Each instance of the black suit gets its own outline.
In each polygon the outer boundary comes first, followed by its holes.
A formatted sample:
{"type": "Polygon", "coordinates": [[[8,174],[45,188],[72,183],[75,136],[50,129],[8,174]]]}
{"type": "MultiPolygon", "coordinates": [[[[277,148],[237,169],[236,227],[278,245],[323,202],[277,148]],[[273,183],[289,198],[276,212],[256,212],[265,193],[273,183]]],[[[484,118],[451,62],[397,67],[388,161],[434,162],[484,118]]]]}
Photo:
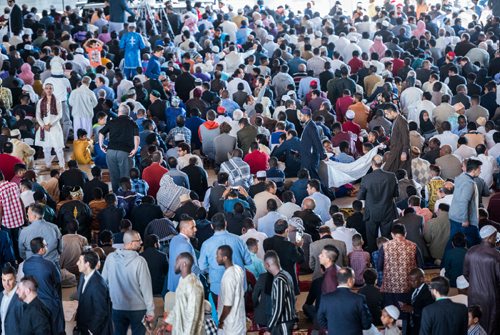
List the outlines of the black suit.
{"type": "Polygon", "coordinates": [[[320,180],[318,172],[320,160],[324,160],[326,158],[326,154],[319,134],[319,130],[316,124],[311,120],[306,123],[303,130],[300,141],[300,145],[299,149],[301,162],[301,168],[305,168],[309,171],[311,178],[320,180]]]}
{"type": "Polygon", "coordinates": [[[23,18],[22,11],[19,5],[15,4],[14,5],[13,7],[12,7],[9,19],[10,20],[9,27],[11,32],[15,35],[19,35],[23,29],[23,18]]]}
{"type": "Polygon", "coordinates": [[[81,334],[88,334],[90,330],[94,334],[98,334],[107,335],[112,334],[111,303],[108,287],[101,275],[96,271],[89,279],[84,291],[82,292],[84,281],[84,275],[81,275],[77,290],[79,302],[76,317],[77,326],[81,334]]]}
{"type": "Polygon", "coordinates": [[[334,292],[322,296],[317,316],[318,322],[323,328],[327,328],[329,334],[356,335],[361,335],[363,331],[371,328],[371,316],[364,296],[351,292],[349,288],[343,287],[339,287],[334,292]]]}
{"type": "Polygon", "coordinates": [[[419,333],[421,323],[422,313],[423,309],[434,302],[434,300],[432,296],[429,288],[427,284],[426,283],[414,298],[413,296],[413,290],[412,295],[412,303],[413,311],[410,316],[410,321],[407,333],[410,335],[418,335],[419,333]]]}
{"type": "Polygon", "coordinates": [[[59,189],[62,190],[63,186],[79,186],[83,189],[84,185],[89,181],[86,173],[81,170],[78,168],[69,168],[71,169],[67,170],[60,175],[59,182],[59,189]]]}
{"type": "Polygon", "coordinates": [[[149,270],[151,277],[152,283],[153,295],[157,296],[161,295],[165,281],[167,273],[169,267],[166,254],[160,251],[153,247],[147,247],[140,255],[146,260],[149,270]]]}
{"type": "Polygon", "coordinates": [[[109,187],[108,185],[97,178],[93,178],[92,180],[85,183],[83,187],[84,196],[83,200],[87,205],[90,201],[94,200],[94,196],[93,192],[95,188],[99,188],[102,190],[103,196],[103,197],[109,193],[109,187]]]}
{"type": "Polygon", "coordinates": [[[143,238],[145,237],[144,234],[145,229],[150,222],[155,219],[160,219],[164,217],[161,209],[158,205],[154,204],[143,203],[138,206],[134,207],[131,214],[131,220],[134,224],[133,227],[141,236],[143,238]]]}
{"type": "Polygon", "coordinates": [[[297,280],[295,264],[303,261],[304,255],[303,250],[281,236],[275,234],[275,236],[265,239],[263,243],[263,247],[265,252],[270,250],[274,250],[278,254],[282,268],[290,274],[294,283],[295,293],[298,294],[300,293],[297,280]]]}
{"type": "Polygon", "coordinates": [[[462,304],[455,303],[448,299],[443,299],[429,305],[423,309],[420,331],[419,335],[463,335],[467,334],[468,326],[468,314],[467,307],[462,304]]]}
{"type": "Polygon", "coordinates": [[[182,74],[176,79],[175,84],[175,89],[182,101],[185,102],[190,99],[189,98],[189,94],[191,90],[195,88],[195,77],[188,72],[182,72],[182,74]]]}
{"type": "Polygon", "coordinates": [[[376,243],[376,239],[378,235],[378,228],[380,227],[382,236],[389,238],[393,220],[397,218],[397,211],[394,199],[399,196],[398,184],[395,174],[391,172],[386,172],[381,169],[377,169],[363,177],[358,197],[359,200],[365,200],[365,211],[364,218],[366,221],[366,232],[368,245],[367,248],[370,252],[377,250],[376,243]]]}

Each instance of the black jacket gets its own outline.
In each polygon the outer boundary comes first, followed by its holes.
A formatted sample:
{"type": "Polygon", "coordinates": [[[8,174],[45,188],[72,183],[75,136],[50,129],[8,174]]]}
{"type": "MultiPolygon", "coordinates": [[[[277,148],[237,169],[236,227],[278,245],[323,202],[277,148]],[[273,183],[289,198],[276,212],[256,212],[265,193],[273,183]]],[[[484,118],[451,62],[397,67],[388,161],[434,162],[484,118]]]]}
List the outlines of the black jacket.
{"type": "Polygon", "coordinates": [[[87,204],[91,201],[94,200],[94,196],[93,192],[95,188],[99,188],[101,189],[103,193],[103,197],[109,193],[109,188],[108,184],[105,183],[99,179],[95,178],[92,179],[92,180],[85,183],[83,187],[83,191],[84,195],[83,201],[87,204]]]}
{"type": "Polygon", "coordinates": [[[304,227],[305,232],[311,235],[312,241],[317,241],[319,238],[319,233],[318,229],[322,224],[322,220],[313,210],[309,209],[304,209],[306,210],[296,211],[293,215],[293,217],[298,217],[302,219],[304,227]]]}
{"type": "Polygon", "coordinates": [[[188,72],[184,72],[176,79],[175,84],[175,89],[182,101],[185,102],[190,99],[189,98],[189,94],[192,89],[194,89],[195,85],[194,83],[195,81],[195,77],[193,76],[188,72]]]}
{"type": "Polygon", "coordinates": [[[378,169],[363,177],[358,197],[359,200],[365,200],[365,210],[364,219],[368,221],[382,221],[386,222],[394,220],[397,216],[397,211],[394,199],[398,197],[399,193],[398,185],[395,173],[383,171],[382,169],[378,169]]]}
{"type": "Polygon", "coordinates": [[[381,326],[382,324],[380,318],[383,305],[383,296],[379,289],[373,285],[366,285],[360,289],[358,293],[365,296],[367,305],[369,309],[371,316],[372,323],[377,326],[381,326]]]}
{"type": "Polygon", "coordinates": [[[322,296],[317,318],[319,323],[322,327],[327,328],[329,334],[336,334],[339,329],[343,335],[361,335],[363,330],[368,330],[371,326],[371,316],[364,296],[352,292],[347,288],[342,287],[337,289],[333,292],[322,296]]]}
{"type": "Polygon", "coordinates": [[[100,231],[109,230],[114,233],[118,233],[120,230],[119,226],[121,221],[125,216],[125,211],[123,208],[119,208],[115,206],[111,206],[104,209],[100,212],[97,218],[100,224],[100,231]]]}
{"type": "Polygon", "coordinates": [[[140,255],[146,260],[151,276],[152,283],[153,295],[161,295],[165,281],[168,269],[167,255],[153,247],[149,247],[144,250],[140,255]]]}
{"type": "Polygon", "coordinates": [[[76,317],[77,327],[81,334],[86,334],[90,332],[93,334],[112,335],[111,305],[111,301],[108,287],[101,275],[97,271],[90,277],[83,293],[82,292],[84,281],[84,276],[81,275],[77,290],[78,296],[78,307],[76,317]]]}
{"type": "Polygon", "coordinates": [[[161,209],[158,205],[154,204],[143,203],[138,206],[134,207],[131,213],[131,220],[133,223],[133,227],[144,239],[144,231],[146,227],[152,220],[157,219],[163,218],[163,213],[161,209]]]}
{"type": "Polygon", "coordinates": [[[423,309],[420,331],[419,335],[447,335],[451,334],[458,335],[463,335],[467,334],[468,326],[468,313],[467,308],[464,304],[455,303],[448,299],[441,299],[429,305],[423,309]]]}
{"type": "Polygon", "coordinates": [[[86,173],[81,170],[77,168],[70,168],[72,169],[67,170],[60,175],[59,182],[59,187],[61,191],[63,187],[64,186],[79,186],[83,189],[84,186],[89,180],[86,173]]]}
{"type": "MultiPolygon", "coordinates": [[[[427,284],[424,284],[423,288],[418,292],[417,296],[412,299],[412,303],[413,311],[410,316],[411,317],[411,321],[409,325],[408,332],[409,335],[417,335],[419,334],[423,309],[434,302],[434,300],[432,296],[429,288],[427,284]]],[[[413,291],[412,296],[413,298],[413,291]]]]}
{"type": "Polygon", "coordinates": [[[181,171],[187,174],[189,181],[190,185],[190,189],[195,192],[196,192],[200,199],[204,199],[206,192],[208,188],[208,182],[207,175],[204,169],[196,165],[189,165],[184,167],[181,171]]]}
{"type": "Polygon", "coordinates": [[[25,304],[23,310],[22,321],[20,324],[19,335],[42,335],[51,334],[51,323],[50,312],[47,308],[41,301],[37,296],[31,303],[25,304]]]}
{"type": "Polygon", "coordinates": [[[57,224],[61,229],[63,234],[67,233],[66,224],[71,220],[77,218],[79,225],[78,230],[78,234],[83,236],[90,240],[90,225],[92,221],[92,217],[91,210],[89,206],[83,202],[79,200],[71,200],[71,201],[64,203],[59,210],[57,217],[57,224]]]}

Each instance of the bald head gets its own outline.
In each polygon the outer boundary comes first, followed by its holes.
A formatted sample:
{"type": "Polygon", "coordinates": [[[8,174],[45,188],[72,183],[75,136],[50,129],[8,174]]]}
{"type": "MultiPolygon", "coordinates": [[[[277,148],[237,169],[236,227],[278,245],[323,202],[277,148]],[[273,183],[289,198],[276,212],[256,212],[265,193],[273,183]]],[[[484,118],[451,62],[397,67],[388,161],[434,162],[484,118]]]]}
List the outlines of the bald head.
{"type": "Polygon", "coordinates": [[[316,206],[315,203],[314,199],[310,198],[307,198],[303,200],[303,204],[302,205],[304,209],[309,209],[314,210],[316,206]]]}
{"type": "Polygon", "coordinates": [[[443,145],[440,149],[441,156],[450,154],[452,153],[452,149],[450,145],[443,145]]]}
{"type": "Polygon", "coordinates": [[[377,155],[372,158],[372,167],[375,169],[380,169],[382,167],[383,163],[383,157],[379,155],[377,155]]]}

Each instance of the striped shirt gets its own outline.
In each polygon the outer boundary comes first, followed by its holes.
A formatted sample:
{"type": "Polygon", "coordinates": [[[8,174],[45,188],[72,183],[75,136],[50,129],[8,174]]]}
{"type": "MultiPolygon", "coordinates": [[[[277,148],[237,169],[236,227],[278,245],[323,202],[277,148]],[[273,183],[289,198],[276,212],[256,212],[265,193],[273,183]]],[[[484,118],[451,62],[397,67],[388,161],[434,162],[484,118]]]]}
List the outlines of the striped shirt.
{"type": "Polygon", "coordinates": [[[476,324],[472,326],[468,329],[467,335],[487,335],[486,331],[484,330],[480,324],[476,324]]]}
{"type": "Polygon", "coordinates": [[[272,310],[272,316],[268,326],[271,330],[275,327],[279,326],[280,324],[294,320],[296,316],[295,307],[295,296],[293,282],[291,276],[286,271],[282,270],[274,277],[271,295],[273,309],[272,310]]]}

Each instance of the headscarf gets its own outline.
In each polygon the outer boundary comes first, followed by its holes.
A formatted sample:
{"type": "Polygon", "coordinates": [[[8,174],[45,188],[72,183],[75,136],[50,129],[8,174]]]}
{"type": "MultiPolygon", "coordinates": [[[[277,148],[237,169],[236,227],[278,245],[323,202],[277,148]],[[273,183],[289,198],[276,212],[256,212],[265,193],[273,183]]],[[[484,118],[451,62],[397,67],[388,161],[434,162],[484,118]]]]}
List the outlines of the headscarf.
{"type": "Polygon", "coordinates": [[[31,70],[31,65],[28,63],[24,63],[21,67],[21,72],[18,76],[25,84],[29,85],[33,85],[34,81],[34,75],[32,71],[31,70]]]}
{"type": "Polygon", "coordinates": [[[385,56],[385,52],[387,49],[387,48],[383,42],[383,38],[380,36],[376,36],[374,40],[374,42],[369,51],[370,51],[370,53],[375,52],[380,56],[378,57],[382,58],[385,56]]]}
{"type": "Polygon", "coordinates": [[[181,195],[185,194],[190,195],[190,190],[183,187],[177,185],[171,176],[164,174],[160,181],[160,188],[157,194],[157,201],[159,206],[164,212],[169,211],[175,211],[180,205],[180,199],[181,195]]]}
{"type": "Polygon", "coordinates": [[[36,104],[38,102],[39,98],[39,97],[35,92],[32,86],[30,85],[26,85],[26,84],[22,87],[22,91],[28,92],[28,93],[30,97],[31,102],[36,104]]]}
{"type": "Polygon", "coordinates": [[[420,20],[417,23],[417,27],[413,32],[413,36],[416,36],[414,37],[419,38],[425,34],[426,30],[426,25],[424,21],[420,20]]]}
{"type": "MultiPolygon", "coordinates": [[[[48,99],[46,94],[44,94],[44,95],[40,102],[40,107],[41,115],[42,119],[46,117],[49,113],[49,111],[51,115],[56,115],[58,114],[56,101],[56,97],[52,94],[52,96],[50,104],[50,111],[47,110],[47,99],[48,99]]],[[[48,84],[45,84],[44,86],[44,87],[48,84]]]]}
{"type": "Polygon", "coordinates": [[[424,121],[423,114],[426,113],[429,117],[429,113],[426,111],[421,111],[419,117],[420,129],[422,133],[422,134],[431,133],[435,131],[435,127],[430,118],[426,121],[424,121]]]}

